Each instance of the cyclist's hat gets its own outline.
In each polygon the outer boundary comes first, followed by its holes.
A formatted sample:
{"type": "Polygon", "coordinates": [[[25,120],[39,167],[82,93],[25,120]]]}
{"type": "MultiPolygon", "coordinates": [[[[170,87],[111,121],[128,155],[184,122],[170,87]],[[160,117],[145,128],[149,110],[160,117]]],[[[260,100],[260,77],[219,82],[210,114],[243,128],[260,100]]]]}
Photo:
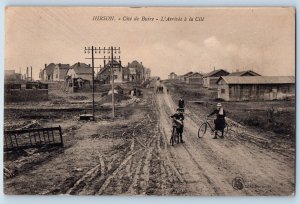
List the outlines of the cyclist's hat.
{"type": "Polygon", "coordinates": [[[222,104],[221,103],[217,103],[217,107],[222,107],[222,104]]]}

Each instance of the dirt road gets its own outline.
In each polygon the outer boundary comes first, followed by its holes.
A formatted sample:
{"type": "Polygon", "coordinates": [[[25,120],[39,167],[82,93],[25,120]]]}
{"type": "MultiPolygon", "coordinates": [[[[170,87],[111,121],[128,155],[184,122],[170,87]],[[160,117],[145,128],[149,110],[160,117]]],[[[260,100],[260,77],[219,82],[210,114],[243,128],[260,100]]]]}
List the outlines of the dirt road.
{"type": "MultiPolygon", "coordinates": [[[[187,188],[187,194],[194,195],[291,195],[294,191],[294,159],[293,155],[288,156],[279,154],[266,149],[261,148],[257,145],[243,142],[243,143],[238,140],[229,140],[225,139],[213,140],[212,136],[199,139],[197,136],[198,127],[203,121],[188,110],[185,115],[184,139],[185,143],[173,147],[169,147],[168,151],[177,168],[180,173],[181,177],[187,188]],[[242,178],[244,183],[243,189],[239,190],[235,190],[232,185],[235,178],[242,178]]],[[[165,93],[158,95],[157,99],[159,107],[160,119],[162,130],[166,137],[170,135],[170,121],[169,116],[176,110],[176,106],[169,95],[165,93]]]]}
{"type": "Polygon", "coordinates": [[[61,150],[46,151],[24,156],[18,160],[17,166],[15,161],[6,161],[5,165],[8,169],[12,166],[18,169],[15,175],[5,179],[5,194],[65,194],[88,195],[137,195],[141,194],[154,195],[291,195],[294,190],[294,157],[275,153],[251,143],[243,142],[236,140],[212,140],[211,137],[198,138],[196,133],[202,118],[195,115],[187,110],[185,116],[184,144],[179,144],[172,146],[168,145],[171,129],[171,122],[169,117],[175,109],[175,105],[170,96],[165,93],[161,94],[155,94],[149,89],[145,89],[143,100],[136,104],[131,104],[118,110],[122,116],[114,120],[98,120],[94,122],[86,122],[64,119],[63,129],[64,127],[65,148],[61,150]],[[234,190],[232,183],[235,178],[242,178],[243,185],[241,190],[234,190]]]}

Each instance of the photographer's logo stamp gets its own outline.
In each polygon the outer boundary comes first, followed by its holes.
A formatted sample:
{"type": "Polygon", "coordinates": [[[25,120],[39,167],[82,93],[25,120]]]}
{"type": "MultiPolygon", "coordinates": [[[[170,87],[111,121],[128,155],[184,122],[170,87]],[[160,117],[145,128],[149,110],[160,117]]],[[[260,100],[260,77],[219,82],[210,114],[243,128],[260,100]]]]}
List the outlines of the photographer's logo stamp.
{"type": "Polygon", "coordinates": [[[232,181],[232,187],[236,190],[241,190],[245,187],[245,183],[243,178],[239,177],[235,177],[232,181]]]}

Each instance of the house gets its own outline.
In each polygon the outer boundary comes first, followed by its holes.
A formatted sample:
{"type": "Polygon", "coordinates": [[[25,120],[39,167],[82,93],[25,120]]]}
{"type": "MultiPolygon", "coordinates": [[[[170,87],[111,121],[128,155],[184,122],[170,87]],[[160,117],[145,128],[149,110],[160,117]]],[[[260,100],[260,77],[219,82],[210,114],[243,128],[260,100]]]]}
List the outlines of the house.
{"type": "Polygon", "coordinates": [[[217,84],[216,83],[218,79],[222,76],[226,76],[230,73],[223,69],[218,69],[204,75],[203,78],[203,86],[207,88],[217,88],[217,84]]]}
{"type": "Polygon", "coordinates": [[[177,74],[176,74],[173,72],[171,72],[168,76],[169,79],[177,79],[177,74]]]}
{"type": "Polygon", "coordinates": [[[143,65],[141,61],[139,64],[139,62],[135,60],[130,63],[129,62],[125,70],[124,75],[124,79],[131,82],[136,82],[141,83],[145,81],[146,77],[145,67],[143,65]]]}
{"type": "Polygon", "coordinates": [[[197,72],[196,72],[192,73],[193,74],[187,76],[186,78],[186,82],[190,84],[203,84],[203,75],[197,72]]]}
{"type": "Polygon", "coordinates": [[[145,80],[150,80],[151,76],[151,69],[147,68],[145,68],[145,80]]]}
{"type": "Polygon", "coordinates": [[[41,81],[53,81],[53,76],[54,70],[56,65],[53,63],[51,63],[47,65],[46,63],[44,69],[40,71],[39,77],[41,81]]]}
{"type": "Polygon", "coordinates": [[[226,101],[234,101],[257,100],[273,100],[278,99],[278,100],[287,98],[291,98],[295,97],[295,76],[247,76],[243,77],[237,76],[222,76],[217,80],[218,90],[218,98],[222,99],[226,101]]]}
{"type": "MultiPolygon", "coordinates": [[[[110,60],[107,64],[104,64],[104,66],[97,74],[96,78],[106,84],[108,84],[112,83],[111,77],[112,73],[111,72],[111,68],[112,64],[110,60]]],[[[123,82],[124,80],[123,72],[124,67],[121,65],[121,61],[112,60],[113,64],[114,78],[114,82],[119,83],[123,82]]]]}
{"type": "Polygon", "coordinates": [[[71,66],[68,70],[66,76],[70,76],[73,79],[80,78],[87,81],[92,81],[92,78],[93,68],[88,65],[87,64],[78,62],[71,66]]]}
{"type": "Polygon", "coordinates": [[[16,73],[15,70],[4,70],[5,78],[4,76],[5,81],[21,81],[22,79],[22,74],[16,73]]]}
{"type": "Polygon", "coordinates": [[[261,76],[261,75],[251,70],[247,70],[245,71],[239,71],[230,73],[228,76],[261,76]]]}
{"type": "Polygon", "coordinates": [[[60,64],[56,64],[53,71],[53,81],[64,81],[66,76],[67,76],[67,73],[70,68],[71,68],[69,64],[64,64],[58,63],[60,64]]]}
{"type": "Polygon", "coordinates": [[[193,74],[193,72],[189,72],[185,74],[180,77],[180,81],[181,80],[186,82],[187,81],[187,77],[188,77],[193,74]]]}

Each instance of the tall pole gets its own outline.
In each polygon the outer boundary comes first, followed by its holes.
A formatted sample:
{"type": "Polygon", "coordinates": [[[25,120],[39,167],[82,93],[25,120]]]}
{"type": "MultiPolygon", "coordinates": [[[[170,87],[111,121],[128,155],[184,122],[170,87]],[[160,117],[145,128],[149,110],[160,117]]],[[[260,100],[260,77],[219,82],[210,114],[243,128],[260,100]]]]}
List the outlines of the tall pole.
{"type": "Polygon", "coordinates": [[[34,81],[32,79],[32,65],[31,67],[31,74],[30,81],[34,81]]]}
{"type": "Polygon", "coordinates": [[[94,48],[92,45],[92,110],[93,120],[95,120],[95,116],[94,109],[95,108],[94,105],[95,107],[94,98],[94,48]]]}
{"type": "Polygon", "coordinates": [[[115,118],[115,108],[114,93],[114,75],[113,60],[113,48],[111,45],[111,67],[112,83],[112,117],[115,118]]]}

